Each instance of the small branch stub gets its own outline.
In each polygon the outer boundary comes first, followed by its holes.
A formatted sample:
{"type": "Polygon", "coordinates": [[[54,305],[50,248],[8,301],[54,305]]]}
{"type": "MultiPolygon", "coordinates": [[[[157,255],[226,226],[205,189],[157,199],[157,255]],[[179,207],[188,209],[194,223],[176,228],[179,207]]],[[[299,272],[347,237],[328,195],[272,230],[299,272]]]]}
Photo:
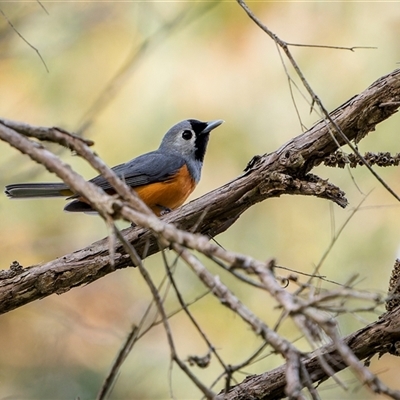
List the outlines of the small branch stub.
{"type": "Polygon", "coordinates": [[[392,272],[389,283],[388,294],[388,299],[386,302],[386,310],[390,312],[394,310],[398,306],[400,305],[400,259],[396,259],[392,272]]]}

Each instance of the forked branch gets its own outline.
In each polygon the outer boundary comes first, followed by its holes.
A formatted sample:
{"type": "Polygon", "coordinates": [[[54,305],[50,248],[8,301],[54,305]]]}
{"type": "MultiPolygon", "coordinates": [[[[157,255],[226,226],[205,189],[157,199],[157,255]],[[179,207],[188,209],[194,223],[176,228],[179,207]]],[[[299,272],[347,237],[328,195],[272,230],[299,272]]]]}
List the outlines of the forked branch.
{"type": "MultiPolygon", "coordinates": [[[[57,172],[76,192],[83,193],[95,206],[118,217],[124,209],[123,217],[141,226],[123,230],[124,238],[133,245],[142,258],[160,251],[156,237],[170,231],[170,240],[182,243],[178,238],[184,234],[175,227],[185,230],[193,230],[209,237],[217,235],[230,227],[244,211],[260,201],[285,194],[300,194],[316,196],[332,200],[343,207],[347,204],[341,189],[307,173],[315,166],[323,162],[326,157],[337,150],[336,140],[343,146],[343,141],[339,138],[333,139],[329,125],[324,121],[319,122],[306,132],[294,138],[274,152],[256,157],[251,161],[243,174],[232,181],[171,213],[160,220],[146,213],[146,207],[131,192],[90,150],[84,142],[67,134],[63,137],[74,150],[83,155],[102,173],[110,180],[123,200],[112,198],[86,182],[66,165],[62,163],[51,153],[21,135],[36,129],[27,125],[9,121],[0,121],[0,138],[27,153],[35,154],[50,171],[57,172]],[[24,138],[24,149],[18,147],[22,142],[24,138]]],[[[0,313],[4,313],[22,305],[54,293],[62,293],[74,287],[92,282],[115,270],[132,265],[121,244],[117,244],[113,261],[108,257],[109,247],[108,239],[103,239],[83,249],[38,266],[2,272],[0,276],[0,313]]],[[[375,129],[376,125],[393,115],[399,107],[400,91],[400,70],[396,70],[375,82],[364,91],[333,111],[330,116],[351,141],[375,129]]],[[[38,128],[41,132],[47,128],[38,128]]]]}

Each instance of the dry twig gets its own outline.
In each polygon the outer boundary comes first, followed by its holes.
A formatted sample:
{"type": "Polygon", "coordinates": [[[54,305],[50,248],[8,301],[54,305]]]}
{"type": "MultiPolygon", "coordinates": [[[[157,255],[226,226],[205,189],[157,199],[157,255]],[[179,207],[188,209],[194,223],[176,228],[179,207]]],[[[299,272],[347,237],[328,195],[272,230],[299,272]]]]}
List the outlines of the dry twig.
{"type": "MultiPolygon", "coordinates": [[[[239,269],[256,275],[261,285],[285,312],[291,317],[308,340],[312,348],[317,348],[321,330],[332,339],[342,367],[351,366],[372,390],[397,398],[398,393],[389,389],[361,364],[347,343],[341,340],[334,319],[322,309],[333,310],[331,301],[352,297],[367,299],[376,305],[381,299],[348,288],[312,296],[305,300],[285,290],[274,276],[273,266],[244,255],[229,251],[209,242],[209,238],[226,229],[251,205],[267,198],[288,194],[299,194],[315,196],[331,200],[342,206],[347,204],[344,194],[339,188],[308,172],[336,148],[337,142],[346,143],[340,139],[334,140],[324,122],[320,122],[304,134],[292,140],[273,153],[252,160],[243,175],[223,187],[167,216],[162,220],[158,219],[141,201],[89,148],[84,140],[57,129],[37,129],[8,121],[0,121],[0,138],[43,165],[50,171],[55,173],[74,190],[87,198],[112,229],[114,219],[121,218],[133,222],[140,227],[131,228],[87,248],[44,265],[27,268],[16,267],[0,275],[0,311],[4,312],[52,293],[60,293],[80,284],[92,282],[105,274],[132,264],[137,266],[150,288],[159,311],[167,336],[171,352],[171,360],[177,363],[208,399],[215,394],[196,377],[177,354],[168,321],[168,316],[157,290],[138,256],[146,249],[146,256],[159,251],[159,247],[171,246],[220,301],[238,315],[270,346],[286,360],[286,394],[292,398],[300,398],[303,386],[307,387],[312,396],[316,395],[311,383],[316,380],[308,368],[304,369],[305,355],[265,323],[235,297],[226,285],[208,271],[188,249],[193,249],[222,264],[232,271],[239,269]],[[116,190],[118,197],[109,195],[85,180],[53,154],[27,137],[38,133],[40,139],[53,140],[70,148],[83,157],[108,180],[116,190]],[[195,226],[197,231],[208,235],[195,234],[178,228],[170,222],[185,228],[195,226]]],[[[372,110],[368,119],[349,120],[349,114],[354,113],[359,116],[358,109],[372,101],[392,101],[400,95],[400,71],[394,71],[359,96],[359,101],[347,103],[330,115],[350,139],[357,139],[360,131],[367,132],[394,112],[394,107],[390,113],[372,110]]],[[[337,366],[333,367],[328,356],[319,351],[315,353],[322,376],[334,376],[337,366]]],[[[228,383],[233,372],[222,363],[228,383]]]]}

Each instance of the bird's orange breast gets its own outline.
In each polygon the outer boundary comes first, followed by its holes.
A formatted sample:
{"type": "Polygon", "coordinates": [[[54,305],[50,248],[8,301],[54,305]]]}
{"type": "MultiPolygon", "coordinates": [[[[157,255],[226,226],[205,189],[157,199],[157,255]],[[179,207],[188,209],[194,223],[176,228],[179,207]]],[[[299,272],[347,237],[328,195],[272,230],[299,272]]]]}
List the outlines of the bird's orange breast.
{"type": "Polygon", "coordinates": [[[154,183],[133,188],[139,196],[155,214],[159,215],[166,208],[172,210],[182,205],[188,197],[193,191],[196,185],[195,181],[192,178],[186,165],[184,165],[178,172],[169,179],[163,182],[154,183]]]}

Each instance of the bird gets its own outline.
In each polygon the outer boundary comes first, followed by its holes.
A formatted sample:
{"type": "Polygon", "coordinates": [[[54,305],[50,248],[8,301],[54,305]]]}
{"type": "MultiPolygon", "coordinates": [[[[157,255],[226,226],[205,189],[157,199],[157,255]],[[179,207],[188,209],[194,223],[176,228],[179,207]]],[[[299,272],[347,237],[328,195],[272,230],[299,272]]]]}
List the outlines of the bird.
{"type": "MultiPolygon", "coordinates": [[[[156,215],[161,216],[181,206],[193,191],[199,182],[205,154],[209,140],[210,132],[222,124],[224,120],[216,120],[205,122],[194,119],[188,119],[180,122],[171,127],[164,136],[158,149],[141,155],[125,163],[120,164],[112,168],[116,175],[132,188],[143,201],[156,215]]],[[[78,212],[91,213],[95,212],[89,201],[79,194],[75,192],[64,183],[16,183],[5,186],[5,193],[10,199],[29,198],[64,197],[71,201],[63,208],[68,212],[78,212]]],[[[107,194],[115,194],[115,190],[103,176],[99,175],[88,181],[103,189],[107,194]]]]}

